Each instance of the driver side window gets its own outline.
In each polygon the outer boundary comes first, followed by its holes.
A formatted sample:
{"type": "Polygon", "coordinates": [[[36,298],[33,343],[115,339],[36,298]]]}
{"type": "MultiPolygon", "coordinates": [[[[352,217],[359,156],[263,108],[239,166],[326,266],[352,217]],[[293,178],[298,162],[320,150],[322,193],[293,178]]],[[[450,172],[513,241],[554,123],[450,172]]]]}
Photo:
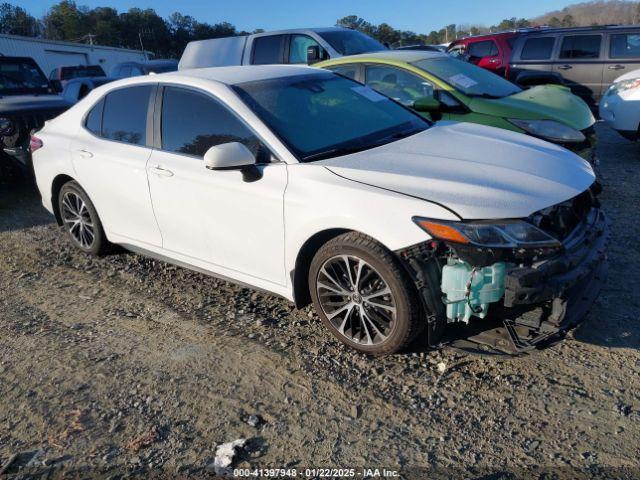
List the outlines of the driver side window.
{"type": "Polygon", "coordinates": [[[162,104],[161,135],[162,150],[202,158],[210,147],[231,142],[239,142],[246,146],[254,155],[257,163],[267,163],[270,158],[269,152],[259,139],[245,124],[223,105],[207,95],[183,88],[167,86],[164,90],[162,104]]]}
{"type": "Polygon", "coordinates": [[[429,82],[419,76],[404,70],[395,67],[385,66],[368,66],[366,70],[366,85],[391,98],[406,106],[412,106],[415,101],[419,98],[434,96],[434,86],[429,82]]]}
{"type": "Polygon", "coordinates": [[[319,46],[319,44],[312,38],[306,35],[295,34],[291,36],[288,62],[291,64],[307,64],[307,49],[311,46],[319,46]]]}

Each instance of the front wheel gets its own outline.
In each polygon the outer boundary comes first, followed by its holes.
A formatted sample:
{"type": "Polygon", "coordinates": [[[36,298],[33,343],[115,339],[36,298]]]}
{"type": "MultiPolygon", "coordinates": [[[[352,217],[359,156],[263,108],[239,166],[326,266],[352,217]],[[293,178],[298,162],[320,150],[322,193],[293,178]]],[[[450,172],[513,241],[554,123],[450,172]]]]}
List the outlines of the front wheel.
{"type": "Polygon", "coordinates": [[[311,264],[309,276],[310,293],[316,310],[323,322],[340,341],[359,351],[373,355],[388,355],[405,348],[422,329],[425,323],[416,290],[393,254],[376,241],[360,233],[353,232],[341,235],[327,242],[316,254],[311,264]]]}
{"type": "Polygon", "coordinates": [[[70,181],[63,185],[58,195],[58,206],[63,225],[73,244],[83,252],[96,255],[105,254],[108,250],[110,245],[106,238],[102,225],[94,206],[86,193],[76,181],[70,181]]]}

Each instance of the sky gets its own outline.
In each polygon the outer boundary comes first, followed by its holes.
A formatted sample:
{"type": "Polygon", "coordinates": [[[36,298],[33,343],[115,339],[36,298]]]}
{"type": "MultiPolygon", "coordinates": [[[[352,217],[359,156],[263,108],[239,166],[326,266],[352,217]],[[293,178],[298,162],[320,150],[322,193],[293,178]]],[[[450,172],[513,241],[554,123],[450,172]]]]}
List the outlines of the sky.
{"type": "MultiPolygon", "coordinates": [[[[439,29],[448,24],[472,24],[493,25],[505,18],[516,17],[533,17],[578,1],[562,0],[368,0],[322,0],[318,1],[300,0],[183,0],[179,2],[172,0],[76,0],[76,4],[90,7],[110,6],[124,12],[132,7],[155,9],[159,15],[166,17],[177,10],[202,22],[215,23],[227,20],[241,30],[250,31],[260,27],[266,30],[309,27],[332,26],[336,20],[348,15],[357,15],[374,24],[386,22],[395,28],[423,33],[439,29]]],[[[38,18],[44,15],[50,6],[59,2],[53,0],[7,0],[21,6],[38,18]]]]}

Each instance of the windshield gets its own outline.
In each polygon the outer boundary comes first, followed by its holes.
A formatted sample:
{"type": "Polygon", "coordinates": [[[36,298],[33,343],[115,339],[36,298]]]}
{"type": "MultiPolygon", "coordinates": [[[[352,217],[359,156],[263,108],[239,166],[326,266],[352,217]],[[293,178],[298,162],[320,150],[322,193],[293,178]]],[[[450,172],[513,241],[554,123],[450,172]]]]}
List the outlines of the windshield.
{"type": "Polygon", "coordinates": [[[49,83],[45,76],[33,61],[25,60],[12,60],[5,58],[0,61],[0,95],[35,94],[49,92],[49,83]]]}
{"type": "Polygon", "coordinates": [[[61,67],[61,80],[68,80],[73,78],[90,77],[102,77],[106,76],[104,71],[101,66],[96,65],[94,66],[88,66],[66,67],[61,67]]]}
{"type": "Polygon", "coordinates": [[[430,123],[414,113],[368,87],[329,72],[242,83],[233,87],[243,100],[288,147],[301,161],[306,162],[343,155],[376,147],[422,131],[429,127],[430,123]]]}
{"type": "Polygon", "coordinates": [[[385,46],[376,40],[360,32],[353,30],[335,30],[317,33],[325,40],[339,53],[344,56],[387,50],[385,46]]]}
{"type": "Polygon", "coordinates": [[[521,91],[519,87],[503,78],[478,66],[450,57],[426,58],[415,62],[413,65],[438,78],[451,86],[456,90],[466,95],[473,97],[500,98],[512,95],[521,91]]]}

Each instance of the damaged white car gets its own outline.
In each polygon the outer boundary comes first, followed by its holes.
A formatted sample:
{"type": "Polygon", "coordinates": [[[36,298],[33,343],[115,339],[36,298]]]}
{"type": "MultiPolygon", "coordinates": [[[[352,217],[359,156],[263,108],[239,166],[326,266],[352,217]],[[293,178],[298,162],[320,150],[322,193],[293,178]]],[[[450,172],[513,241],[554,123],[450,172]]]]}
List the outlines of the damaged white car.
{"type": "Polygon", "coordinates": [[[597,294],[606,269],[607,226],[597,199],[598,187],[590,165],[575,154],[544,141],[504,130],[470,124],[434,124],[365,86],[327,71],[295,66],[258,66],[202,69],[123,80],[99,87],[32,137],[34,168],[44,206],[53,213],[78,249],[100,255],[112,244],[281,295],[302,307],[312,302],[322,321],[339,340],[360,351],[377,355],[390,354],[404,348],[423,331],[429,344],[436,346],[449,323],[468,323],[465,341],[510,353],[531,349],[580,319],[597,294]]]}

